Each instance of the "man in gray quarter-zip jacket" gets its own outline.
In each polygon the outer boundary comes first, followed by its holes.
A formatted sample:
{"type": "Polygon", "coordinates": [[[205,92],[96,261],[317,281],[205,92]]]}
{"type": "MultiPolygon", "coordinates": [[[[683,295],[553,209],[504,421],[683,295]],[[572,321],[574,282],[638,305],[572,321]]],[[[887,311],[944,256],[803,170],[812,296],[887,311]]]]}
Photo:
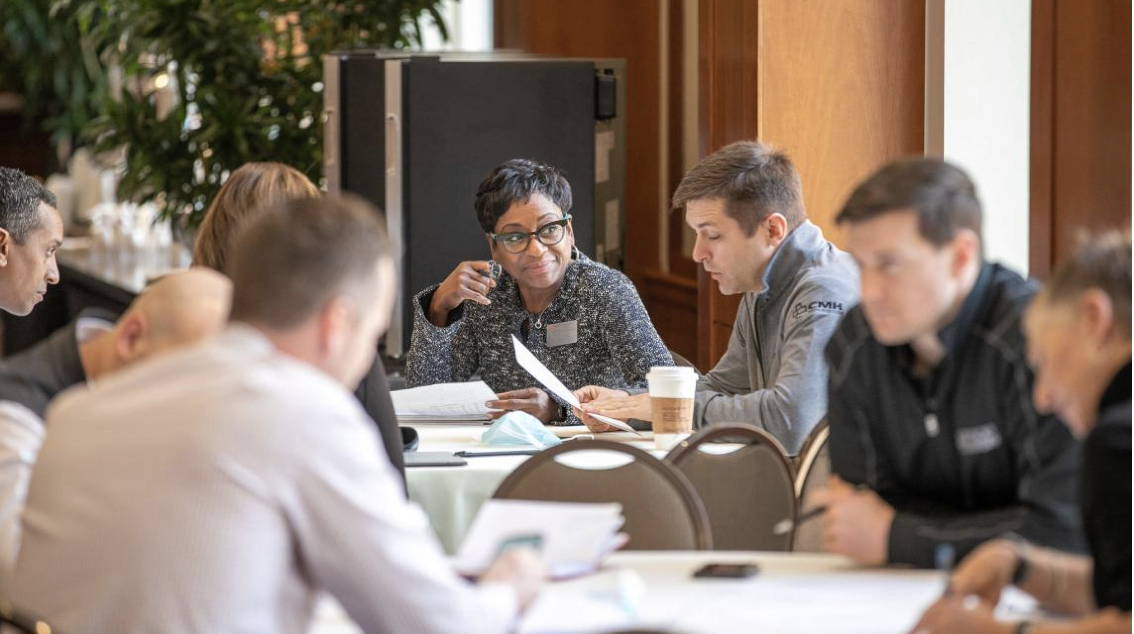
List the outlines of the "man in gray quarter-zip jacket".
{"type": "Polygon", "coordinates": [[[835,481],[814,496],[813,504],[826,506],[823,547],[869,564],[897,563],[946,567],[984,541],[1011,533],[1048,547],[1079,552],[1084,546],[1074,499],[1079,447],[1057,418],[1037,414],[1031,396],[1033,377],[1026,362],[1021,316],[1036,289],[1018,274],[982,259],[981,209],[974,185],[963,171],[937,158],[917,157],[892,163],[858,186],[836,220],[847,226],[846,245],[861,269],[861,304],[848,313],[826,349],[830,370],[829,448],[835,481]]]}
{"type": "MultiPolygon", "coordinates": [[[[858,277],[852,259],[825,239],[821,230],[806,218],[798,172],[786,154],[754,141],[733,143],[706,158],[686,175],[673,196],[673,209],[684,211],[687,224],[698,234],[692,255],[719,284],[722,294],[744,293],[726,352],[717,365],[698,382],[694,426],[726,422],[745,422],[769,430],[793,456],[818,422],[826,415],[827,368],[822,352],[845,312],[858,302],[858,277]]],[[[624,392],[588,386],[577,392],[585,410],[623,419],[650,420],[649,394],[628,395],[624,392]]],[[[599,432],[607,427],[587,416],[583,421],[599,432]]]]}

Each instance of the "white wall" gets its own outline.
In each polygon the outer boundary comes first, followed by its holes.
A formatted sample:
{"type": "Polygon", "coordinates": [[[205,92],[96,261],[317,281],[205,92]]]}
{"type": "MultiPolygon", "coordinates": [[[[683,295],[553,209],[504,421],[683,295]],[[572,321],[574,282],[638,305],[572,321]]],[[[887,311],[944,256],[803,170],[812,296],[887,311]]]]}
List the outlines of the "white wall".
{"type": "Polygon", "coordinates": [[[1029,255],[1030,32],[1031,0],[927,0],[926,153],[942,155],[965,169],[974,180],[983,204],[985,254],[990,260],[1002,262],[1022,273],[1027,271],[1029,255]]]}
{"type": "Polygon", "coordinates": [[[444,42],[437,27],[427,17],[423,22],[424,40],[423,51],[488,51],[493,49],[493,25],[492,0],[447,0],[441,11],[446,21],[449,31],[449,42],[444,42]]]}

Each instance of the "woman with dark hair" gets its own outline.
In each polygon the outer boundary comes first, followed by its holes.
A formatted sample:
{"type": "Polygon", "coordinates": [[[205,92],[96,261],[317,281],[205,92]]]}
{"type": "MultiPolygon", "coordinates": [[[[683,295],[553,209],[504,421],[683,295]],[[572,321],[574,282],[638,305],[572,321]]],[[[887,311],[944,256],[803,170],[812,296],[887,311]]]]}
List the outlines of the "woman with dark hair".
{"type": "Polygon", "coordinates": [[[672,358],[658,335],[632,283],[623,274],[591,260],[576,249],[570,215],[572,189],[558,169],[532,160],[514,159],[497,166],[479,186],[474,204],[492,260],[463,262],[442,282],[420,292],[413,300],[414,326],[407,361],[407,383],[411,386],[466,380],[478,374],[498,395],[488,406],[501,411],[522,410],[549,424],[581,424],[571,409],[537,385],[516,362],[511,338],[513,334],[571,390],[590,384],[619,389],[645,387],[645,376],[651,366],[672,365],[672,358]]]}

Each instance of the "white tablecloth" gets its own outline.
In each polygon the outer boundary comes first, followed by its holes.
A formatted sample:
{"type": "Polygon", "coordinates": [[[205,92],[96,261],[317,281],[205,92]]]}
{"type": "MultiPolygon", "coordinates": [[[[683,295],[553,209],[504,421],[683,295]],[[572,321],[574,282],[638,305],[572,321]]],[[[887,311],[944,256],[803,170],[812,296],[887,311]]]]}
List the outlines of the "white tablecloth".
{"type": "MultiPolygon", "coordinates": [[[[468,457],[466,467],[413,467],[405,469],[410,500],[420,505],[426,513],[446,552],[455,553],[464,535],[480,507],[492,494],[507,475],[530,456],[468,457]]],[[[480,437],[488,427],[480,425],[415,425],[420,436],[419,450],[451,452],[480,447],[480,437]]],[[[647,450],[653,450],[652,432],[644,432],[640,437],[625,431],[599,434],[602,439],[626,442],[647,450]]],[[[558,436],[565,438],[589,434],[585,427],[553,428],[558,436]]]]}
{"type": "MultiPolygon", "coordinates": [[[[719,634],[741,632],[773,632],[779,634],[896,634],[907,632],[922,612],[944,589],[944,576],[941,572],[886,568],[858,568],[849,559],[828,554],[705,552],[629,552],[612,554],[599,574],[549,585],[525,616],[519,632],[531,634],[602,632],[622,628],[661,629],[692,634],[719,634]],[[760,565],[760,573],[749,579],[694,579],[692,573],[707,562],[751,562],[760,565]]],[[[333,603],[323,604],[313,634],[346,634],[351,631],[349,621],[333,603]]],[[[1034,602],[1011,588],[1005,594],[997,615],[1006,619],[1034,617],[1034,602]]]]}

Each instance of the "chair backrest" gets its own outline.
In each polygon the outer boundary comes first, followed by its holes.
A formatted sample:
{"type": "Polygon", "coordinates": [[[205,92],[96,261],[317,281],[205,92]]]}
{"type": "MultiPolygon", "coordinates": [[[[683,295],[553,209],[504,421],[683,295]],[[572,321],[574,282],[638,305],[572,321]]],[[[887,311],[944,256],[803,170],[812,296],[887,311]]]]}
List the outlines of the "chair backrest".
{"type": "MultiPolygon", "coordinates": [[[[810,498],[815,492],[826,487],[831,473],[830,457],[828,445],[829,429],[826,421],[822,421],[809,436],[799,455],[799,467],[795,482],[795,488],[799,510],[805,511],[811,508],[810,498]]],[[[822,543],[822,522],[812,521],[796,527],[793,551],[820,552],[822,543]]]]}
{"type": "Polygon", "coordinates": [[[675,366],[682,367],[693,367],[696,371],[696,366],[690,361],[682,355],[670,349],[669,352],[671,356],[673,362],[675,366]]]}
{"type": "Polygon", "coordinates": [[[759,550],[782,551],[791,550],[792,534],[776,535],[773,529],[782,520],[795,517],[796,501],[793,486],[793,468],[780,443],[764,430],[745,424],[714,424],[705,428],[673,449],[667,457],[691,482],[705,505],[713,532],[713,547],[723,550],[759,550]],[[743,443],[739,448],[723,453],[706,448],[706,442],[725,441],[743,443]]]}
{"type": "MultiPolygon", "coordinates": [[[[543,451],[524,462],[504,480],[493,494],[494,498],[597,503],[616,502],[621,504],[625,523],[622,529],[630,536],[626,548],[637,550],[706,550],[712,548],[711,535],[705,510],[688,480],[672,466],[657,459],[641,449],[607,440],[583,440],[562,444],[543,451]],[[585,468],[565,463],[563,456],[584,451],[602,452],[621,464],[608,468],[585,468]]],[[[578,463],[587,456],[572,456],[565,461],[578,463]]]]}

